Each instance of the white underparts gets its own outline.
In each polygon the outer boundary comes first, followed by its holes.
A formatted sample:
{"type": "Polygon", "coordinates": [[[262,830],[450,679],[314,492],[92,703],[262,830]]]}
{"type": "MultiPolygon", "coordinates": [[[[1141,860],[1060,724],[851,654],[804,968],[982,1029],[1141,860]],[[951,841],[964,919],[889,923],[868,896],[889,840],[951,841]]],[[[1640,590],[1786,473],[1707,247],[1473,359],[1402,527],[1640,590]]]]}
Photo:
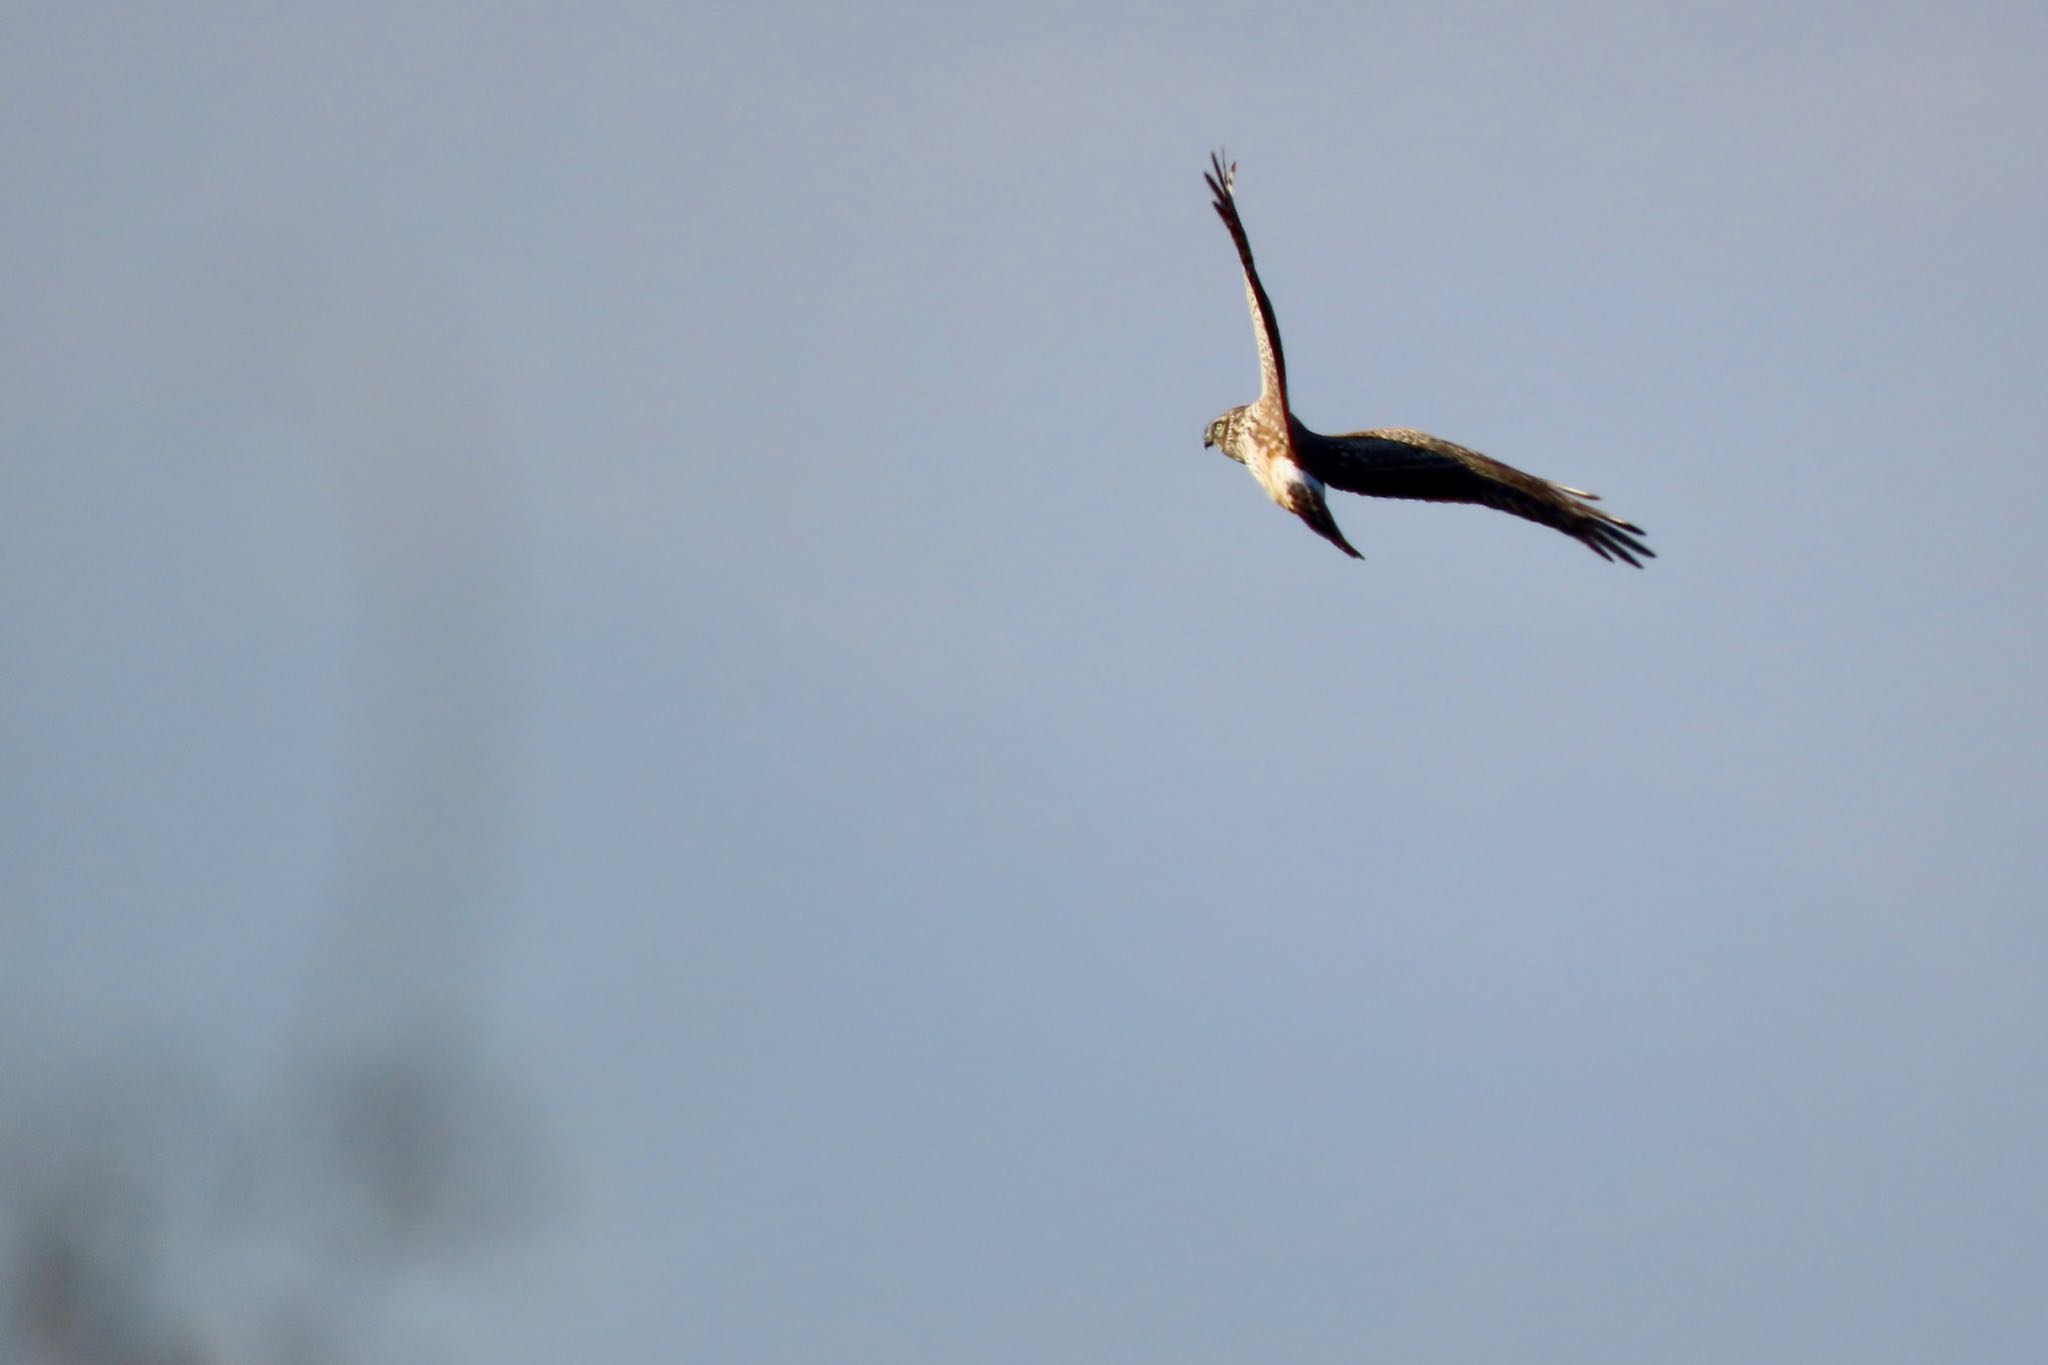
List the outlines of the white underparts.
{"type": "Polygon", "coordinates": [[[1293,511],[1298,499],[1311,503],[1318,501],[1323,489],[1322,482],[1304,471],[1290,459],[1282,458],[1271,462],[1267,468],[1264,481],[1270,496],[1281,506],[1293,511]]]}

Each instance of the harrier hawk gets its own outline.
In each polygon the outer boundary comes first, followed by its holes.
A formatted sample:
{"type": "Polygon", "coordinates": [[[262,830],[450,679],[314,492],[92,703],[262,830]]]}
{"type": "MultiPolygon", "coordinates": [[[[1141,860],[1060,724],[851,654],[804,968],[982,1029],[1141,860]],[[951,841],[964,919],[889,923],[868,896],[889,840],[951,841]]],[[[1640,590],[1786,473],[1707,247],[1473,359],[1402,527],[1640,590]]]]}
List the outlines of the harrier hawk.
{"type": "Polygon", "coordinates": [[[1590,504],[1597,496],[1530,475],[1472,450],[1413,429],[1392,428],[1329,436],[1311,431],[1294,417],[1288,403],[1284,357],[1272,306],[1257,273],[1233,193],[1236,166],[1212,154],[1212,172],[1206,175],[1216,210],[1233,238],[1242,265],[1261,365],[1262,389],[1256,402],[1227,411],[1208,426],[1204,442],[1246,466],[1272,499],[1353,558],[1363,558],[1347,541],[1326,507],[1326,486],[1373,496],[1481,504],[1555,528],[1577,539],[1604,558],[1641,568],[1640,558],[1655,555],[1639,538],[1642,529],[1590,504]]]}

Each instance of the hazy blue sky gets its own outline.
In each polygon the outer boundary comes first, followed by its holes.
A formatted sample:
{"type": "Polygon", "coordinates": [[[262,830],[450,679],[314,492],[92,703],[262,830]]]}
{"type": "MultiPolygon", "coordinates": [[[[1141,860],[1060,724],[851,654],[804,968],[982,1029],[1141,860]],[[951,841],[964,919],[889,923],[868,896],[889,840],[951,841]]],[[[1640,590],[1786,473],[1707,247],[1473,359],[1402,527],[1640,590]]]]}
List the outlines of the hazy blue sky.
{"type": "Polygon", "coordinates": [[[0,18],[0,1111],[0,1350],[36,1359],[844,1362],[2035,1362],[2048,1357],[2048,725],[2043,716],[2048,399],[2048,9],[2038,4],[763,5],[169,6],[8,5],[0,18]],[[1257,385],[1237,266],[1199,177],[1219,143],[1240,160],[1239,197],[1286,335],[1296,409],[1315,427],[1417,425],[1604,496],[1662,556],[1641,574],[1497,513],[1337,498],[1356,564],[1275,508],[1200,433],[1257,385]],[[120,1308],[54,1308],[53,1247],[80,1247],[120,1308]]]}

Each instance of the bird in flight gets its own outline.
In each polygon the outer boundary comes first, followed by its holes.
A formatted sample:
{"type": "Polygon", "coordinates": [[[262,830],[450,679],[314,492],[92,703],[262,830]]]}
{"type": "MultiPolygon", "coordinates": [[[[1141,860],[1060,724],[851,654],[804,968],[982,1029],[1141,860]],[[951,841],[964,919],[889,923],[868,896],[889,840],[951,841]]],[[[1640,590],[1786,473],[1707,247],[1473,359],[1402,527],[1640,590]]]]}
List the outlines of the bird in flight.
{"type": "Polygon", "coordinates": [[[1327,486],[1370,496],[1480,504],[1549,526],[1581,541],[1603,558],[1637,566],[1655,554],[1640,539],[1642,529],[1593,505],[1598,496],[1533,476],[1477,452],[1417,430],[1393,428],[1326,436],[1308,429],[1290,412],[1281,339],[1270,301],[1256,271],[1247,235],[1233,197],[1235,165],[1212,153],[1212,171],[1205,175],[1216,211],[1233,238],[1243,270],[1261,368],[1261,393],[1255,402],[1226,411],[1209,425],[1203,442],[1245,465],[1273,500],[1348,555],[1361,559],[1335,522],[1324,499],[1327,486]]]}

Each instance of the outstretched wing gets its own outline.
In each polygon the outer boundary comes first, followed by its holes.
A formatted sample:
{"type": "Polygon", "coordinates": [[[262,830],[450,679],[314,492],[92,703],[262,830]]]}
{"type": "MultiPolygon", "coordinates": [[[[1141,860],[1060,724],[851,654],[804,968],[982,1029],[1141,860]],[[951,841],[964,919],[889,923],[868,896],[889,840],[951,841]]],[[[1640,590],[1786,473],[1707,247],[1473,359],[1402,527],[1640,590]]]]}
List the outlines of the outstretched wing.
{"type": "Polygon", "coordinates": [[[1256,271],[1247,235],[1234,201],[1235,162],[1226,163],[1220,152],[1212,154],[1212,171],[1204,176],[1213,194],[1213,205],[1230,233],[1241,261],[1261,364],[1262,380],[1261,400],[1277,400],[1284,411],[1286,403],[1285,368],[1280,336],[1270,301],[1256,271]]]}
{"type": "Polygon", "coordinates": [[[1641,559],[1656,556],[1641,540],[1642,529],[1591,504],[1597,496],[1534,476],[1454,443],[1411,429],[1388,429],[1329,436],[1311,432],[1295,423],[1295,456],[1304,468],[1330,486],[1370,496],[1481,504],[1554,528],[1581,541],[1602,557],[1641,568],[1641,559]]]}

